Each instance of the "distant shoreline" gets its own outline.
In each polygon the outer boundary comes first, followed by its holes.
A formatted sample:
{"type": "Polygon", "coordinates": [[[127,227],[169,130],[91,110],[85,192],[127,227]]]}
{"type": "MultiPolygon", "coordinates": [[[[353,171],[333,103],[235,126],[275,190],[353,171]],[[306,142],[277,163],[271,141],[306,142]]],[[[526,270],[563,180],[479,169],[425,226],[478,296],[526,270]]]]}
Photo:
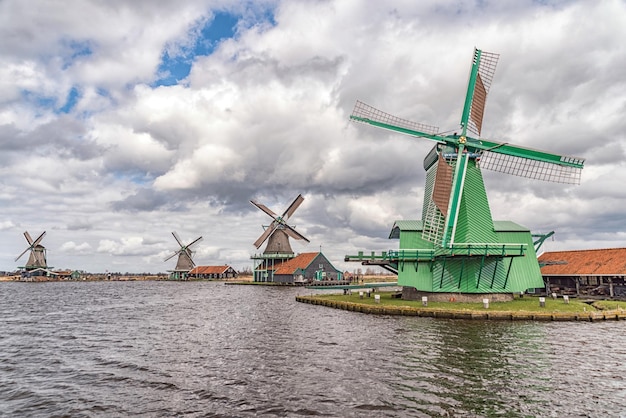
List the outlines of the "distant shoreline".
{"type": "Polygon", "coordinates": [[[137,276],[133,275],[123,276],[112,276],[109,278],[104,275],[95,275],[74,279],[39,277],[34,277],[27,280],[21,278],[21,276],[0,276],[0,282],[11,282],[34,283],[61,282],[97,282],[136,281],[161,281],[184,282],[200,282],[204,281],[223,282],[240,282],[244,283],[252,280],[252,275],[248,281],[248,276],[246,276],[230,279],[197,279],[177,280],[171,279],[166,275],[141,275],[137,276]]]}

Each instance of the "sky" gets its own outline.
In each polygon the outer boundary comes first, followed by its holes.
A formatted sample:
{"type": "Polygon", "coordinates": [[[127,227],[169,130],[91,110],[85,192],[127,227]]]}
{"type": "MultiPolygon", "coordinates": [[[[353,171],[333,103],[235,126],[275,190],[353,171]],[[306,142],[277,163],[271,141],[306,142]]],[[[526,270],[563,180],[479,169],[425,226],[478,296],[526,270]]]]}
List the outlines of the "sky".
{"type": "Polygon", "coordinates": [[[239,270],[252,267],[251,255],[261,253],[252,245],[272,219],[249,203],[252,198],[281,214],[299,193],[306,198],[289,222],[311,242],[291,241],[295,253],[322,251],[338,269],[354,271],[361,265],[343,262],[344,255],[398,248],[398,241],[387,239],[395,219],[421,219],[425,174],[422,161],[433,142],[350,122],[349,117],[357,99],[400,117],[438,127],[442,132],[458,129],[474,47],[500,55],[486,106],[481,137],[586,159],[581,185],[567,186],[495,173],[484,172],[493,218],[517,222],[537,233],[556,232],[542,247],[542,251],[626,247],[626,42],[626,2],[619,0],[580,1],[572,0],[444,0],[406,1],[328,0],[180,1],[0,0],[0,271],[15,271],[27,259],[14,260],[27,246],[24,230],[35,237],[42,233],[50,267],[95,272],[157,273],[173,269],[177,259],[163,260],[179,248],[170,232],[175,231],[186,244],[200,236],[204,239],[194,246],[196,265],[228,264],[239,270]]]}

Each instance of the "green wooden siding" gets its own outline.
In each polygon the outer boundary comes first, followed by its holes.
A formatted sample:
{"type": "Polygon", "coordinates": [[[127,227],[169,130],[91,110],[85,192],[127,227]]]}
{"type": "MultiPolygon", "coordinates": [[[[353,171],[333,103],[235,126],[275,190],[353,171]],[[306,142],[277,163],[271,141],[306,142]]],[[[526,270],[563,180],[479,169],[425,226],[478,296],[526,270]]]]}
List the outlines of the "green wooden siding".
{"type": "Polygon", "coordinates": [[[457,222],[457,227],[455,237],[455,243],[493,243],[498,242],[494,229],[493,222],[481,172],[476,166],[475,160],[471,160],[468,165],[459,216],[457,222]]]}
{"type": "MultiPolygon", "coordinates": [[[[491,231],[493,235],[492,244],[526,244],[525,256],[514,257],[482,256],[465,257],[459,256],[438,258],[433,261],[401,261],[398,265],[398,285],[414,287],[423,292],[505,293],[522,292],[528,289],[543,287],[543,282],[533,245],[532,237],[528,229],[509,221],[496,221],[491,231]]],[[[394,228],[399,228],[400,250],[419,249],[432,249],[433,245],[421,238],[420,224],[415,221],[396,221],[394,228]]]]}

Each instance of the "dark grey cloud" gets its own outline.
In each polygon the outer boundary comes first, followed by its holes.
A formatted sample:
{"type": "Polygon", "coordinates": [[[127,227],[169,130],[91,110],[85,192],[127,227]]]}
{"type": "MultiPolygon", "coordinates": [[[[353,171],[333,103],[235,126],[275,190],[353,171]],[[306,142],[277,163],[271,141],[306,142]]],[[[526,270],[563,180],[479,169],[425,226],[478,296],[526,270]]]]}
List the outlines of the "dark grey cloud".
{"type": "Polygon", "coordinates": [[[151,189],[141,188],[132,194],[119,201],[112,202],[110,207],[114,210],[124,212],[131,212],[131,213],[147,211],[152,211],[166,207],[167,208],[174,211],[179,210],[184,207],[184,203],[176,200],[174,192],[169,194],[157,192],[151,189]]]}
{"type": "Polygon", "coordinates": [[[81,160],[90,160],[100,155],[105,150],[87,136],[87,131],[83,123],[69,116],[63,116],[38,126],[33,131],[26,131],[19,129],[13,124],[0,125],[0,140],[4,152],[10,152],[14,153],[27,152],[37,155],[56,155],[62,158],[75,158],[81,160]]]}

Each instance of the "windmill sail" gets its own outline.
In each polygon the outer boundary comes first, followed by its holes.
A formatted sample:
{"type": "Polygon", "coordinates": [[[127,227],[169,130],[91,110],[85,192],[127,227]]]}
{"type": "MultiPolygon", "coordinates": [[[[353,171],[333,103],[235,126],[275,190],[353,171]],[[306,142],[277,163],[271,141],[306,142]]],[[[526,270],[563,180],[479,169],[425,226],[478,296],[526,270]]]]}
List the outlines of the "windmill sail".
{"type": "Polygon", "coordinates": [[[350,117],[353,120],[392,130],[417,136],[424,136],[420,134],[434,135],[438,132],[438,128],[436,127],[400,118],[382,111],[360,101],[357,101],[350,117]]]}
{"type": "Polygon", "coordinates": [[[285,211],[283,214],[283,218],[284,220],[288,220],[301,204],[304,200],[304,199],[300,193],[296,198],[291,204],[285,211]]]}
{"type": "Polygon", "coordinates": [[[46,230],[34,240],[32,238],[28,231],[24,231],[24,235],[29,245],[20,255],[15,258],[15,261],[18,261],[26,252],[30,251],[30,254],[26,263],[25,268],[28,269],[43,268],[47,268],[46,251],[45,247],[40,244],[42,240],[46,233],[46,230]]]}
{"type": "MultiPolygon", "coordinates": [[[[499,152],[483,151],[479,163],[480,168],[533,179],[566,184],[580,184],[582,170],[584,162],[584,159],[573,157],[559,156],[559,162],[551,162],[537,159],[533,156],[526,156],[512,155],[506,152],[499,152]]],[[[528,149],[530,155],[536,153],[528,149]]],[[[519,147],[516,147],[518,151],[523,149],[519,147]]]]}
{"type": "Polygon", "coordinates": [[[268,227],[265,230],[259,238],[253,244],[257,249],[261,247],[261,246],[270,235],[272,235],[279,225],[277,222],[272,222],[272,224],[268,227]]]}
{"type": "Polygon", "coordinates": [[[470,81],[468,84],[468,91],[464,108],[461,125],[474,134],[480,136],[482,125],[485,106],[487,97],[494,75],[499,55],[474,49],[474,57],[470,74],[470,81]]]}
{"type": "Polygon", "coordinates": [[[201,236],[197,238],[185,246],[182,241],[176,232],[172,232],[173,236],[180,247],[181,248],[174,252],[169,256],[164,259],[165,262],[178,255],[177,263],[174,271],[188,271],[194,268],[195,264],[193,260],[193,255],[194,253],[191,249],[192,246],[201,241],[204,238],[201,236]]]}
{"type": "Polygon", "coordinates": [[[437,158],[437,162],[430,167],[433,173],[427,175],[432,178],[433,174],[435,179],[431,180],[432,186],[427,188],[425,195],[428,202],[424,210],[423,221],[424,222],[422,235],[423,239],[441,246],[442,237],[449,206],[454,168],[446,162],[442,154],[437,152],[436,146],[431,152],[437,153],[437,158]]]}
{"type": "Polygon", "coordinates": [[[448,209],[443,232],[441,245],[451,247],[454,243],[464,189],[465,179],[469,162],[471,148],[466,149],[467,140],[466,136],[467,130],[479,135],[482,128],[482,122],[487,95],[495,69],[497,63],[498,55],[489,53],[484,53],[480,50],[475,49],[461,123],[462,133],[456,142],[457,154],[448,209]]]}
{"type": "Polygon", "coordinates": [[[288,238],[290,237],[297,240],[303,240],[309,243],[309,239],[298,232],[286,222],[300,206],[304,199],[300,193],[283,213],[281,217],[266,206],[253,200],[249,202],[272,218],[272,222],[253,244],[258,249],[267,240],[269,240],[264,253],[293,253],[288,238]]]}

